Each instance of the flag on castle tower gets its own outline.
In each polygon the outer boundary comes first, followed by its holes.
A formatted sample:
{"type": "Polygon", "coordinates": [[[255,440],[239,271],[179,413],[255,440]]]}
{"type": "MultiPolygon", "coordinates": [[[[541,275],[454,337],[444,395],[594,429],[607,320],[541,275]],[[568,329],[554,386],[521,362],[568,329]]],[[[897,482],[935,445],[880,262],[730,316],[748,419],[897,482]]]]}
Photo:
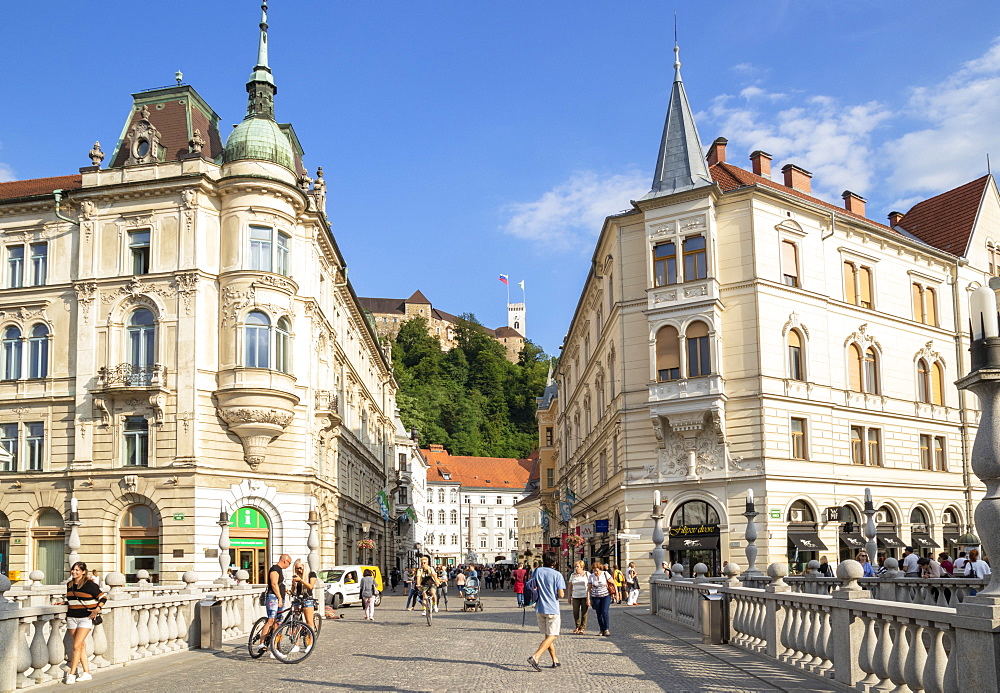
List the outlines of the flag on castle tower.
{"type": "Polygon", "coordinates": [[[519,286],[522,290],[523,292],[524,288],[524,280],[523,280],[519,282],[519,286]]]}
{"type": "Polygon", "coordinates": [[[509,285],[508,279],[508,275],[503,274],[499,274],[499,281],[500,281],[506,285],[509,285]]]}

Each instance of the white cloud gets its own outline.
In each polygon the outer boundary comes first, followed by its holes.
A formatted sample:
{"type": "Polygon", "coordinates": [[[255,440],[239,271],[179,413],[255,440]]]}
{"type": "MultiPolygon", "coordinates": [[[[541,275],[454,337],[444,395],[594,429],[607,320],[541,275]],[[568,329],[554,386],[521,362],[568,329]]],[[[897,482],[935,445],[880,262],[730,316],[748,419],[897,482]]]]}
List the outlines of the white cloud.
{"type": "Polygon", "coordinates": [[[906,108],[907,114],[926,123],[927,127],[906,133],[883,144],[881,155],[892,168],[888,181],[893,192],[900,195],[910,192],[935,194],[969,181],[985,173],[987,152],[1000,156],[1000,90],[1000,39],[982,56],[970,61],[936,86],[912,88],[906,108]]]}
{"type": "MultiPolygon", "coordinates": [[[[873,133],[891,117],[890,111],[880,103],[872,102],[857,105],[843,104],[831,97],[821,95],[809,97],[797,105],[774,111],[766,107],[774,102],[786,98],[785,94],[768,92],[759,87],[747,87],[739,94],[747,103],[736,102],[730,95],[717,96],[708,112],[709,120],[719,135],[727,136],[737,151],[764,150],[777,157],[775,172],[785,163],[793,163],[814,173],[813,188],[819,196],[836,197],[846,188],[865,195],[873,181],[875,164],[873,133]]],[[[736,160],[736,165],[747,165],[736,160]]]]}
{"type": "Polygon", "coordinates": [[[10,181],[17,180],[13,168],[6,164],[0,162],[0,182],[6,182],[10,181]]]}
{"type": "Polygon", "coordinates": [[[581,171],[573,174],[565,181],[558,184],[534,201],[513,203],[505,210],[510,216],[504,227],[505,232],[517,237],[555,248],[583,247],[588,253],[606,217],[629,207],[629,201],[639,198],[649,190],[649,178],[634,171],[623,174],[602,175],[592,171],[581,171]]]}

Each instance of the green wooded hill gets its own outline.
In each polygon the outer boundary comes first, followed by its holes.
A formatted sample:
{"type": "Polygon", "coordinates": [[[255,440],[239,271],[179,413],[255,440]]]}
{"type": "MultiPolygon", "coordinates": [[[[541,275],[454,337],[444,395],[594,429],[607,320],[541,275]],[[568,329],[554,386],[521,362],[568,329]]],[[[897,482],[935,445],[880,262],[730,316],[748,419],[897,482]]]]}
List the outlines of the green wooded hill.
{"type": "Polygon", "coordinates": [[[456,330],[458,346],[447,352],[442,351],[437,337],[429,333],[426,320],[417,317],[403,324],[392,346],[393,364],[399,387],[397,401],[405,427],[419,429],[421,447],[431,444],[441,444],[453,455],[524,458],[537,447],[536,398],[542,395],[551,359],[536,345],[527,341],[517,364],[507,361],[504,346],[488,335],[472,314],[462,315],[456,330]]]}

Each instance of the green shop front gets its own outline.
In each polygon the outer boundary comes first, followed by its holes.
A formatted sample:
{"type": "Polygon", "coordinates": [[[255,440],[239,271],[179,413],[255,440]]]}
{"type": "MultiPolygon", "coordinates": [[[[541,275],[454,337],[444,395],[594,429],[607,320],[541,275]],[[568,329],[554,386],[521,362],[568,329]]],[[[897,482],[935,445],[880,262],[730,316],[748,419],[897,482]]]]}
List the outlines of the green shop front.
{"type": "Polygon", "coordinates": [[[230,516],[230,565],[236,565],[237,569],[246,570],[249,574],[251,582],[258,584],[264,584],[266,580],[266,572],[269,566],[269,538],[270,528],[267,516],[258,509],[250,507],[242,507],[230,516]]]}

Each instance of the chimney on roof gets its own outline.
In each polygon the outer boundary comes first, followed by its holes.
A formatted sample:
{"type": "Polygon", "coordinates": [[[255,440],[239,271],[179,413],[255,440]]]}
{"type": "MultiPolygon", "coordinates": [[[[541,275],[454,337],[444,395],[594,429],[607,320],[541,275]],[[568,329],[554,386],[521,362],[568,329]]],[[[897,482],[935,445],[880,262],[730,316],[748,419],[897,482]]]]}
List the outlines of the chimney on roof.
{"type": "Polygon", "coordinates": [[[430,444],[428,449],[432,452],[444,452],[444,448],[443,445],[437,444],[430,444]]]}
{"type": "Polygon", "coordinates": [[[904,215],[903,213],[897,211],[893,211],[888,214],[889,226],[894,228],[900,225],[903,219],[904,215]]]}
{"type": "Polygon", "coordinates": [[[844,208],[848,211],[861,216],[865,216],[865,207],[866,199],[848,190],[846,190],[842,193],[842,197],[844,200],[844,208]]]}
{"type": "Polygon", "coordinates": [[[804,169],[792,164],[787,164],[781,169],[784,176],[784,185],[805,193],[811,193],[811,182],[812,174],[804,169]]]}
{"type": "Polygon", "coordinates": [[[725,137],[717,137],[710,147],[707,157],[707,162],[710,167],[718,163],[724,163],[726,160],[726,148],[728,141],[725,137]]]}
{"type": "Polygon", "coordinates": [[[752,163],[752,169],[753,173],[762,177],[769,179],[771,178],[771,164],[772,156],[761,150],[756,150],[750,154],[750,159],[752,163]]]}

